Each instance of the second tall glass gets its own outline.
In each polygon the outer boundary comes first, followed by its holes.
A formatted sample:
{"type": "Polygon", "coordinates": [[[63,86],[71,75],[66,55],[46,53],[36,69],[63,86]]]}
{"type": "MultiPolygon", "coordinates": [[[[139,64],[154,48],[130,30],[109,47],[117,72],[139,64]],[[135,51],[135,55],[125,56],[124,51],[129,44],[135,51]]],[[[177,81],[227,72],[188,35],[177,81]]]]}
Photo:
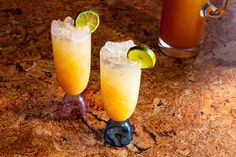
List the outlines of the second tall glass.
{"type": "Polygon", "coordinates": [[[139,62],[131,61],[127,59],[127,52],[134,44],[131,40],[126,42],[107,42],[105,46],[101,49],[100,53],[101,79],[101,87],[104,107],[107,114],[111,119],[109,120],[105,130],[104,137],[106,142],[113,146],[124,146],[130,143],[132,139],[132,128],[128,119],[131,116],[135,109],[138,99],[140,83],[141,75],[141,70],[139,62]]]}

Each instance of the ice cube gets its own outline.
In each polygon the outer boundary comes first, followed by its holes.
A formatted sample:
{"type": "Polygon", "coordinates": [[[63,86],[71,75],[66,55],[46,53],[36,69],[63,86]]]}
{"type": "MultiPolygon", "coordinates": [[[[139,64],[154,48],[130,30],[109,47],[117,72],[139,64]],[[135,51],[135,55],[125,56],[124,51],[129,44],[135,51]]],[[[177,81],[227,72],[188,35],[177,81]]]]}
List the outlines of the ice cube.
{"type": "Polygon", "coordinates": [[[116,46],[115,42],[107,41],[105,44],[104,48],[108,50],[109,52],[114,53],[116,52],[116,46]]]}
{"type": "Polygon", "coordinates": [[[72,26],[74,25],[74,20],[69,16],[64,19],[64,23],[72,26]]]}
{"type": "Polygon", "coordinates": [[[125,65],[130,63],[131,61],[127,59],[127,53],[130,48],[136,45],[134,43],[132,40],[127,40],[129,41],[119,42],[113,42],[109,41],[104,44],[106,45],[102,48],[101,53],[102,51],[101,56],[103,59],[104,60],[108,61],[112,66],[114,64],[119,65],[125,65]]]}
{"type": "Polygon", "coordinates": [[[74,29],[72,34],[71,39],[73,42],[77,42],[85,37],[89,34],[89,28],[87,27],[79,27],[74,29]]]}
{"type": "Polygon", "coordinates": [[[132,47],[135,46],[134,42],[131,40],[127,40],[129,41],[119,42],[112,42],[110,41],[106,42],[105,46],[104,47],[113,54],[120,55],[126,55],[128,50],[132,47]]]}
{"type": "Polygon", "coordinates": [[[130,40],[120,43],[120,47],[121,47],[123,52],[127,53],[130,48],[136,45],[134,43],[132,40],[130,40]]]}
{"type": "Polygon", "coordinates": [[[53,20],[51,24],[51,33],[54,37],[55,36],[59,35],[60,31],[59,26],[59,24],[57,20],[53,20]]]}
{"type": "Polygon", "coordinates": [[[89,33],[89,28],[87,27],[74,27],[74,21],[70,16],[66,17],[64,21],[57,20],[53,20],[51,26],[51,34],[56,37],[62,39],[70,40],[74,42],[75,42],[82,39],[80,38],[86,37],[89,33]]]}

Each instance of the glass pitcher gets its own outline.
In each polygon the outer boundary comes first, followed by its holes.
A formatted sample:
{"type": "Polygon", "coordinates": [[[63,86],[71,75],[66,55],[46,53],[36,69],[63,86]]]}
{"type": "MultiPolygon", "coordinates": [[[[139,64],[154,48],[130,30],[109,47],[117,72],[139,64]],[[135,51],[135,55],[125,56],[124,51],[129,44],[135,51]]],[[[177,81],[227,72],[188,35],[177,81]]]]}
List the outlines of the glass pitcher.
{"type": "Polygon", "coordinates": [[[200,48],[200,45],[202,41],[204,31],[205,23],[205,17],[219,17],[223,15],[230,1],[231,0],[222,0],[222,4],[220,8],[217,8],[211,3],[207,0],[164,0],[163,2],[161,19],[160,26],[160,35],[158,44],[162,52],[172,57],[181,58],[185,58],[197,55],[200,48]]]}

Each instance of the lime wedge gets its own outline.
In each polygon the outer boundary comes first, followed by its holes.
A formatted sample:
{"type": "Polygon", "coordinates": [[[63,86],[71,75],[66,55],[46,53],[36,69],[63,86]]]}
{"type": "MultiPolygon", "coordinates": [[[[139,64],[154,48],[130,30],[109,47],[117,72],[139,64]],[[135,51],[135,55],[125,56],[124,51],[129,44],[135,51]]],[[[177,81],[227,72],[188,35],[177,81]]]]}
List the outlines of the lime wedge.
{"type": "Polygon", "coordinates": [[[99,25],[100,21],[99,15],[96,11],[92,10],[87,10],[83,11],[77,14],[77,16],[76,16],[74,25],[77,27],[78,26],[88,26],[89,28],[91,33],[92,33],[96,30],[99,25]]]}
{"type": "Polygon", "coordinates": [[[146,47],[140,46],[133,46],[135,47],[131,47],[128,52],[127,56],[129,60],[135,61],[139,61],[140,65],[141,63],[141,68],[143,69],[150,68],[154,67],[154,66],[156,62],[156,54],[150,49],[146,47]]]}

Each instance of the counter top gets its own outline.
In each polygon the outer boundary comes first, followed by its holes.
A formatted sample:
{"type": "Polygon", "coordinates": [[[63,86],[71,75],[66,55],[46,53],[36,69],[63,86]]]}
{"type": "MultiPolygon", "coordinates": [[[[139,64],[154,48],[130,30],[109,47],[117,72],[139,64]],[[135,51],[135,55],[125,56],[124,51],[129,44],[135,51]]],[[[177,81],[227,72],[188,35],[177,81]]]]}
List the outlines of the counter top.
{"type": "Polygon", "coordinates": [[[27,0],[21,1],[13,0],[11,1],[0,1],[0,142],[0,156],[12,156],[16,157],[27,156],[97,156],[112,156],[116,157],[137,156],[155,156],[159,157],[166,156],[222,156],[233,157],[236,153],[236,16],[236,2],[232,1],[230,8],[224,17],[217,19],[207,19],[205,38],[199,55],[194,58],[184,59],[176,59],[168,57],[160,52],[157,44],[161,6],[162,1],[158,0],[154,1],[149,0],[145,1],[137,0],[130,1],[120,0],[92,0],[88,1],[76,0],[63,0],[33,1],[27,0]],[[157,55],[157,63],[154,69],[143,70],[139,99],[136,109],[130,120],[134,129],[134,137],[132,143],[126,147],[120,148],[113,148],[103,143],[103,132],[108,118],[103,108],[101,97],[99,77],[99,51],[106,41],[126,40],[131,38],[138,44],[142,43],[154,49],[157,55]],[[66,120],[56,119],[54,114],[58,109],[64,93],[57,82],[54,69],[50,31],[50,24],[53,19],[63,19],[69,15],[73,17],[80,9],[92,8],[99,11],[101,18],[101,23],[98,29],[92,36],[92,61],[90,82],[84,93],[89,104],[88,113],[84,120],[66,120]]]}

